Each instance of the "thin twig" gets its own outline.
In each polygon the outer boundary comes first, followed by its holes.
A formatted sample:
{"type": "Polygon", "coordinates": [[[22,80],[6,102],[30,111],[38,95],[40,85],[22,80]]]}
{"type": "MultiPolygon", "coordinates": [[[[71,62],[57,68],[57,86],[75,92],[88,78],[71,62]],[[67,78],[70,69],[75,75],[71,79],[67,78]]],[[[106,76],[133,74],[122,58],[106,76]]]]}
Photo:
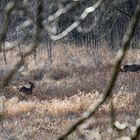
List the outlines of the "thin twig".
{"type": "Polygon", "coordinates": [[[19,52],[22,62],[23,66],[25,64],[22,51],[19,43],[18,46],[19,52]]]}
{"type": "Polygon", "coordinates": [[[115,6],[114,5],[110,5],[111,7],[123,14],[130,18],[130,15],[126,12],[115,6]]]}
{"type": "Polygon", "coordinates": [[[2,45],[3,51],[3,55],[5,64],[7,64],[6,54],[4,42],[2,45]]]}
{"type": "Polygon", "coordinates": [[[65,5],[67,6],[60,9],[56,10],[58,11],[52,15],[48,17],[48,21],[49,23],[53,22],[61,16],[67,12],[74,6],[75,6],[76,3],[75,2],[71,3],[67,5],[65,5]]]}

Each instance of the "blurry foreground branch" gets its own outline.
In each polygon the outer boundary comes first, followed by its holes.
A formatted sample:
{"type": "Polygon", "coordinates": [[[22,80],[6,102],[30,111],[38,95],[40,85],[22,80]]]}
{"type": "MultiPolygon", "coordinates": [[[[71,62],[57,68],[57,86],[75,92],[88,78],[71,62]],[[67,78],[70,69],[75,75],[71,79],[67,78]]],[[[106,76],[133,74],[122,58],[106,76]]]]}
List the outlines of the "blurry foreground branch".
{"type": "Polygon", "coordinates": [[[2,49],[5,63],[7,63],[6,58],[6,56],[5,51],[6,53],[4,46],[5,38],[6,40],[6,35],[8,28],[10,20],[10,18],[12,11],[15,7],[15,0],[11,1],[13,0],[11,0],[7,5],[5,9],[4,20],[0,29],[0,53],[2,49]],[[2,48],[3,46],[3,50],[2,48]]]}
{"type": "Polygon", "coordinates": [[[66,133],[59,137],[58,140],[63,140],[75,130],[76,130],[76,128],[86,120],[93,115],[100,106],[101,105],[105,102],[107,98],[110,94],[111,93],[113,88],[118,75],[120,65],[124,57],[126,52],[131,39],[135,30],[135,28],[138,22],[140,14],[140,1],[138,0],[138,4],[137,5],[136,10],[130,21],[126,32],[123,38],[121,45],[121,47],[116,56],[113,63],[114,67],[112,76],[110,80],[109,84],[106,89],[102,96],[98,99],[96,103],[95,103],[84,113],[83,114],[81,118],[66,131],[66,133]]]}
{"type": "Polygon", "coordinates": [[[58,11],[54,14],[48,17],[48,22],[50,23],[55,21],[56,20],[62,15],[69,11],[76,3],[75,2],[73,3],[67,4],[66,7],[64,7],[60,9],[58,9],[58,11]]]}
{"type": "Polygon", "coordinates": [[[10,18],[12,10],[15,8],[15,1],[10,1],[7,5],[5,9],[4,21],[3,21],[0,31],[0,53],[1,51],[2,43],[3,45],[6,37],[6,34],[8,29],[10,18]]]}
{"type": "MultiPolygon", "coordinates": [[[[82,21],[91,13],[95,11],[100,5],[101,7],[101,4],[106,0],[99,0],[94,4],[93,5],[93,6],[86,8],[83,13],[82,13],[78,19],[79,20],[77,20],[73,23],[61,33],[57,35],[50,35],[51,39],[54,40],[58,40],[63,38],[69,33],[79,26],[82,21]]],[[[50,21],[53,21],[53,17],[52,20],[50,21]]],[[[55,20],[55,17],[54,18],[55,20]]]]}
{"type": "MultiPolygon", "coordinates": [[[[30,55],[31,55],[34,50],[38,47],[38,42],[40,34],[42,30],[42,22],[41,24],[42,20],[41,17],[43,4],[42,1],[43,0],[37,0],[36,16],[35,29],[35,33],[32,48],[31,46],[30,51],[29,49],[26,53],[22,54],[22,56],[24,59],[30,55]]],[[[10,81],[17,72],[20,67],[21,67],[23,63],[22,59],[20,59],[16,64],[13,69],[14,70],[11,70],[9,74],[5,77],[6,78],[2,80],[4,81],[0,81],[0,89],[2,89],[8,85],[10,81]]]]}

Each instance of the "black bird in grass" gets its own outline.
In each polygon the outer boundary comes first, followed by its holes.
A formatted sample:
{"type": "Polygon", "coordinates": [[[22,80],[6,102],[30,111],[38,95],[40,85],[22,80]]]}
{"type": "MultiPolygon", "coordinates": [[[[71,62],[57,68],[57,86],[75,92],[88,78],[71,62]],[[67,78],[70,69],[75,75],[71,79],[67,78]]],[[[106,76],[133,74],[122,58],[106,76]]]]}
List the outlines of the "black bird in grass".
{"type": "Polygon", "coordinates": [[[134,65],[125,65],[121,66],[121,70],[119,71],[124,72],[140,72],[140,65],[136,64],[132,64],[134,65]]]}
{"type": "Polygon", "coordinates": [[[29,82],[30,86],[31,87],[27,87],[23,86],[18,89],[18,91],[27,95],[31,95],[33,91],[34,86],[35,87],[33,83],[31,82],[29,82]]]}

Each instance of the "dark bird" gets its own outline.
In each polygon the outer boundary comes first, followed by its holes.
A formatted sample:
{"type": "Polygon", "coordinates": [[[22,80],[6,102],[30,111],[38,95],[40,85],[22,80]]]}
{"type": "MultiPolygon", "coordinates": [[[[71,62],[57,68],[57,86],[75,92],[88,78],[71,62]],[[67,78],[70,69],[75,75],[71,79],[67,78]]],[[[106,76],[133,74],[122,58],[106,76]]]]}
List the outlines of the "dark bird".
{"type": "Polygon", "coordinates": [[[35,87],[33,83],[31,82],[29,82],[30,86],[31,87],[27,87],[23,86],[18,89],[18,91],[27,95],[31,95],[33,91],[34,86],[35,87]]]}
{"type": "Polygon", "coordinates": [[[125,65],[121,66],[120,71],[123,72],[140,72],[140,65],[136,64],[132,64],[134,65],[125,65]]]}

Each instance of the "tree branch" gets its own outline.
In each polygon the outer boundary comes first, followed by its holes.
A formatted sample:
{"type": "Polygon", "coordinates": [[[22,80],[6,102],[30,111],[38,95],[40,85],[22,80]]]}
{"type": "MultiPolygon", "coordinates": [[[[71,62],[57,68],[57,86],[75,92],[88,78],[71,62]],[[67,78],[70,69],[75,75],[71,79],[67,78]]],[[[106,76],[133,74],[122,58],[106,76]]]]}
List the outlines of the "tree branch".
{"type": "Polygon", "coordinates": [[[111,5],[110,4],[111,7],[123,14],[130,18],[130,15],[126,12],[122,10],[121,9],[116,7],[117,6],[111,5]]]}
{"type": "Polygon", "coordinates": [[[74,29],[80,25],[81,21],[83,21],[88,15],[89,14],[93,12],[100,6],[101,6],[101,4],[106,0],[98,0],[93,6],[86,8],[79,18],[78,20],[73,23],[61,33],[57,35],[50,35],[51,39],[54,40],[58,40],[63,38],[69,33],[74,30],[74,29]]]}
{"type": "MultiPolygon", "coordinates": [[[[34,36],[33,44],[29,51],[28,51],[22,55],[24,59],[30,55],[31,55],[31,54],[33,51],[34,50],[38,47],[38,39],[40,35],[42,28],[42,22],[41,24],[42,19],[41,18],[42,10],[41,6],[42,8],[42,0],[37,0],[38,6],[36,10],[36,20],[35,25],[36,23],[35,27],[36,26],[35,30],[36,28],[35,38],[34,36]]],[[[9,74],[1,81],[0,82],[0,88],[2,89],[8,85],[10,81],[17,72],[18,70],[22,65],[23,63],[21,58],[16,64],[13,69],[14,70],[11,70],[9,74]]]]}
{"type": "Polygon", "coordinates": [[[53,22],[57,19],[62,15],[69,11],[76,3],[74,1],[73,3],[67,4],[66,7],[64,7],[60,9],[56,10],[58,11],[52,15],[48,17],[48,21],[49,23],[53,22]]]}
{"type": "Polygon", "coordinates": [[[0,30],[0,53],[1,51],[2,45],[4,42],[5,41],[6,35],[8,28],[9,23],[12,10],[15,8],[15,3],[16,5],[15,0],[11,0],[7,5],[5,9],[5,14],[3,23],[0,30]]]}
{"type": "Polygon", "coordinates": [[[103,104],[112,91],[113,88],[118,74],[120,65],[124,57],[129,44],[134,32],[136,26],[138,22],[140,14],[140,1],[138,0],[138,4],[137,5],[136,10],[130,21],[126,32],[123,38],[121,45],[121,47],[116,56],[114,60],[114,61],[113,65],[114,64],[112,77],[111,78],[109,84],[106,89],[102,96],[98,99],[96,103],[95,103],[84,113],[83,114],[81,118],[74,124],[68,129],[69,130],[57,139],[59,140],[63,140],[69,135],[81,124],[86,120],[93,115],[100,106],[101,105],[103,104]]]}

